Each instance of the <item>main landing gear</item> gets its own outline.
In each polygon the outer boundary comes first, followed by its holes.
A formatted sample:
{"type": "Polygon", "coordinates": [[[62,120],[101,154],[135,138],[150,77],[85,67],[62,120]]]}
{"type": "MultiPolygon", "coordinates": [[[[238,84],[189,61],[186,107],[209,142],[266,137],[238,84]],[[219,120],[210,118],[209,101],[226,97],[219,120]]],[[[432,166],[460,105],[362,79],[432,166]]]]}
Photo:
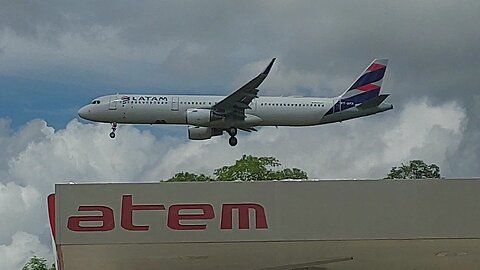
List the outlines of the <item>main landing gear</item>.
{"type": "Polygon", "coordinates": [[[112,131],[109,135],[111,139],[114,139],[116,135],[115,132],[117,128],[117,124],[118,123],[114,122],[110,125],[112,125],[112,131]]]}
{"type": "Polygon", "coordinates": [[[236,146],[238,142],[237,138],[235,137],[237,134],[237,128],[233,127],[230,128],[226,130],[231,137],[229,138],[229,142],[230,146],[236,146]]]}

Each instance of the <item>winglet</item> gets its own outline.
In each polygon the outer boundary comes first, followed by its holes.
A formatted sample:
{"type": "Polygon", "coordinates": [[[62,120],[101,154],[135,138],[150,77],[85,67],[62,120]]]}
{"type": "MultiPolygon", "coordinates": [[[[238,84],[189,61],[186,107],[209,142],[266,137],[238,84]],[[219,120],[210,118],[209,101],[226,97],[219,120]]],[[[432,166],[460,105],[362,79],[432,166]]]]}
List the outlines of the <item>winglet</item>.
{"type": "Polygon", "coordinates": [[[265,75],[269,75],[268,74],[270,71],[276,59],[277,58],[273,58],[269,64],[266,68],[261,74],[265,75]]]}

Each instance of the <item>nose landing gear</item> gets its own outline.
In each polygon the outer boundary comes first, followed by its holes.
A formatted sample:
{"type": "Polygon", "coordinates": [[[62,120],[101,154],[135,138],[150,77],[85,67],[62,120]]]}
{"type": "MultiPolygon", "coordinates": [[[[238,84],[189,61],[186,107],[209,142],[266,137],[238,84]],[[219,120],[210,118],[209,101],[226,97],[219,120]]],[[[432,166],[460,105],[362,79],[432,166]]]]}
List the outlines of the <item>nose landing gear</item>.
{"type": "Polygon", "coordinates": [[[116,135],[115,132],[117,128],[117,124],[118,123],[114,122],[110,125],[112,125],[112,131],[109,135],[111,139],[114,139],[116,135]]]}
{"type": "Polygon", "coordinates": [[[233,127],[230,128],[226,130],[231,137],[229,138],[229,142],[230,146],[236,146],[238,142],[237,138],[235,137],[237,134],[237,128],[233,127]]]}

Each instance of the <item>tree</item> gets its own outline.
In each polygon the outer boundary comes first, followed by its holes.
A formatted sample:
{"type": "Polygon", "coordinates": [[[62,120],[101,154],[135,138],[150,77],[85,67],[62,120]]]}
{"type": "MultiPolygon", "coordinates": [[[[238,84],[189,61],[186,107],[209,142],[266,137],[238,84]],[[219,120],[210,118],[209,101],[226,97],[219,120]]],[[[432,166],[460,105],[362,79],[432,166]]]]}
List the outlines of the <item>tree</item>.
{"type": "Polygon", "coordinates": [[[385,178],[386,179],[437,179],[441,178],[440,173],[440,167],[434,164],[427,165],[424,161],[420,160],[411,160],[407,165],[403,164],[399,167],[392,167],[392,168],[385,178]]]}
{"type": "Polygon", "coordinates": [[[165,181],[174,182],[198,182],[213,181],[214,179],[209,176],[202,174],[197,175],[197,174],[186,172],[182,172],[175,174],[173,177],[165,181]]]}
{"type": "Polygon", "coordinates": [[[291,169],[287,168],[280,171],[275,171],[271,172],[271,175],[269,180],[273,180],[292,179],[308,179],[307,173],[297,168],[293,168],[291,169]]]}
{"type": "Polygon", "coordinates": [[[52,265],[49,269],[47,266],[47,261],[46,259],[34,256],[28,261],[22,269],[23,270],[54,270],[56,269],[54,265],[52,263],[52,265]]]}
{"type": "Polygon", "coordinates": [[[223,181],[240,180],[244,181],[247,180],[270,180],[293,179],[308,179],[307,173],[297,168],[278,170],[281,165],[278,159],[271,157],[256,157],[249,155],[244,155],[241,159],[237,160],[234,165],[226,166],[215,170],[214,173],[216,180],[223,181]]]}
{"type": "Polygon", "coordinates": [[[174,182],[194,182],[217,181],[225,181],[240,180],[244,181],[251,180],[271,180],[294,179],[308,179],[307,173],[297,168],[291,168],[281,169],[281,164],[277,158],[271,157],[257,157],[249,155],[243,155],[242,159],[236,160],[235,165],[225,166],[214,170],[214,177],[202,174],[197,174],[186,172],[181,172],[176,174],[171,178],[165,181],[174,182]]]}

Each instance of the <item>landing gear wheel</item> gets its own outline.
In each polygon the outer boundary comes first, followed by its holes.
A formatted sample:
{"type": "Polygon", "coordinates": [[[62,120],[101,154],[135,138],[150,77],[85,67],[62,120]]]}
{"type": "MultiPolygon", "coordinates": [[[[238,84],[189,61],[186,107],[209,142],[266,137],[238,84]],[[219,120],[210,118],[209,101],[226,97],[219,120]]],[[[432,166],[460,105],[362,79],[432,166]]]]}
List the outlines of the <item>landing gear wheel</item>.
{"type": "Polygon", "coordinates": [[[233,127],[232,127],[228,129],[227,130],[228,134],[232,137],[236,136],[237,134],[237,128],[233,127]]]}
{"type": "Polygon", "coordinates": [[[230,146],[236,146],[238,142],[237,138],[232,136],[232,137],[229,138],[229,142],[230,146]]]}
{"type": "Polygon", "coordinates": [[[115,132],[117,128],[117,124],[118,123],[114,122],[112,124],[112,132],[109,134],[110,138],[114,139],[116,134],[115,133],[115,132]]]}

